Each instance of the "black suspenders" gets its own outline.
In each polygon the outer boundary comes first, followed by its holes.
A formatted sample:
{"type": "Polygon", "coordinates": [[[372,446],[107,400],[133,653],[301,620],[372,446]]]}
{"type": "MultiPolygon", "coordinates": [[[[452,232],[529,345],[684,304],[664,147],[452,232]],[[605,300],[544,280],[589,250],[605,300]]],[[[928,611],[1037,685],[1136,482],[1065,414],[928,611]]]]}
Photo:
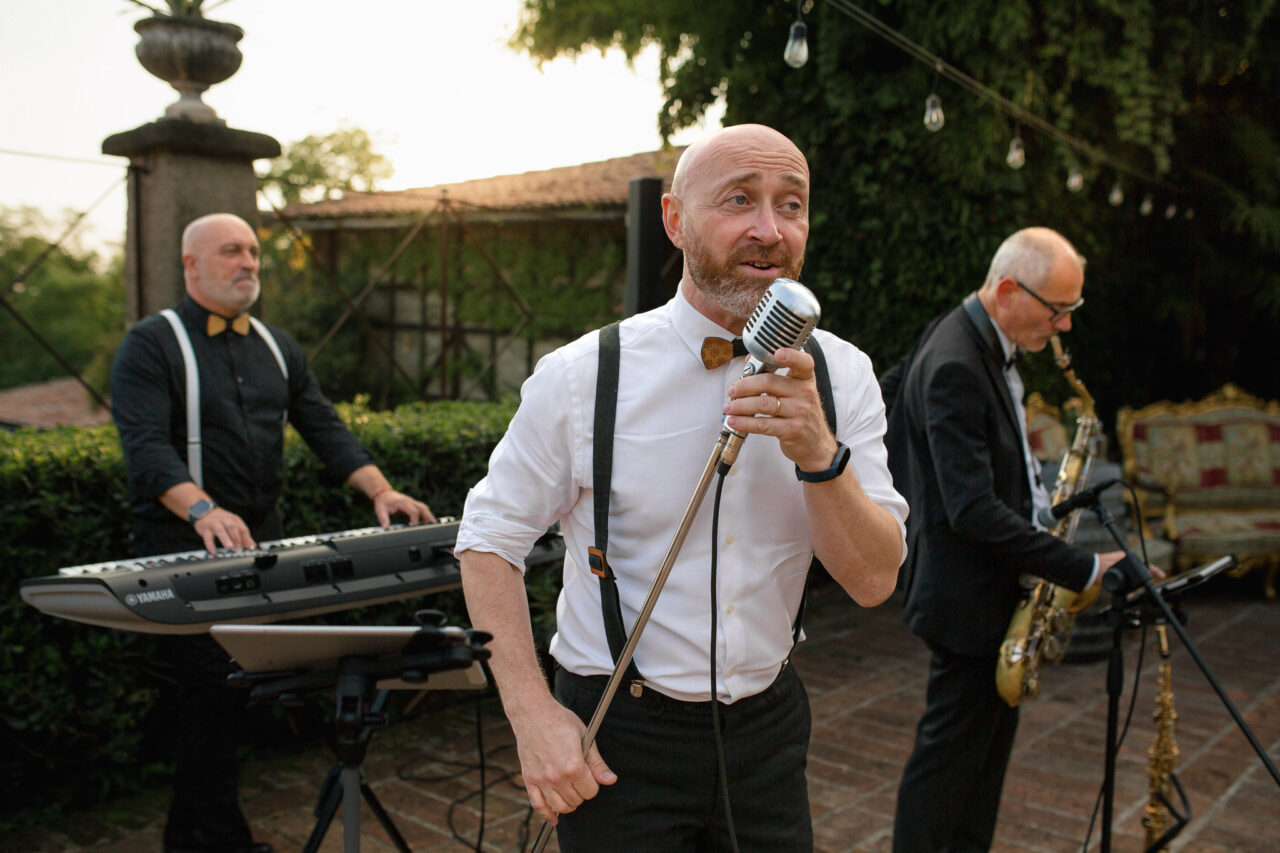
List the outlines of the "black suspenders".
{"type": "MultiPolygon", "coordinates": [[[[604,627],[612,658],[616,663],[627,640],[627,633],[623,622],[616,577],[607,560],[608,526],[617,395],[619,384],[620,362],[619,324],[615,322],[601,329],[599,335],[599,356],[593,432],[593,477],[595,545],[588,548],[589,566],[600,582],[604,627]]],[[[834,435],[837,422],[829,371],[823,352],[812,335],[803,347],[814,359],[815,376],[819,389],[824,413],[830,429],[834,435]]],[[[806,598],[802,596],[793,628],[793,641],[798,642],[806,598]]],[[[643,680],[632,658],[625,674],[626,682],[635,685],[643,680]]]]}

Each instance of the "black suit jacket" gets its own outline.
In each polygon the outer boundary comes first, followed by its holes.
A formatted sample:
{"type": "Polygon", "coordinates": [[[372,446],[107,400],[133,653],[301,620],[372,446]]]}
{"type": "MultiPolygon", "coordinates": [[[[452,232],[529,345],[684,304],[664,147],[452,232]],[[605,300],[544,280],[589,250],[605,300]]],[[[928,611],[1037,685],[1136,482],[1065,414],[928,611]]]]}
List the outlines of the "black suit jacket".
{"type": "Polygon", "coordinates": [[[1032,500],[1015,408],[1002,369],[1003,357],[995,330],[974,295],[932,324],[910,354],[880,380],[889,411],[886,443],[895,483],[910,503],[907,534],[909,551],[904,569],[906,619],[912,631],[928,641],[964,655],[996,654],[1020,595],[1019,577],[1026,572],[1075,590],[1083,589],[1092,574],[1093,555],[1032,527],[1032,500]]]}

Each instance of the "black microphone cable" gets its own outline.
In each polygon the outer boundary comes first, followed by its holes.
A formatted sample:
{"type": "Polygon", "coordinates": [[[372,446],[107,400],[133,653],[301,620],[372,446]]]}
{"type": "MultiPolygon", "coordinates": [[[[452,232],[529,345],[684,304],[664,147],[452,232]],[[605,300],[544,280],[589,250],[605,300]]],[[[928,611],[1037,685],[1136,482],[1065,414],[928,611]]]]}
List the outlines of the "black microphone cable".
{"type": "Polygon", "coordinates": [[[718,703],[717,655],[718,599],[718,535],[721,498],[726,475],[722,472],[718,477],[713,504],[710,576],[710,639],[708,653],[710,676],[710,708],[715,748],[717,758],[720,793],[724,804],[726,825],[731,849],[735,853],[739,850],[737,842],[730,800],[718,703]]]}

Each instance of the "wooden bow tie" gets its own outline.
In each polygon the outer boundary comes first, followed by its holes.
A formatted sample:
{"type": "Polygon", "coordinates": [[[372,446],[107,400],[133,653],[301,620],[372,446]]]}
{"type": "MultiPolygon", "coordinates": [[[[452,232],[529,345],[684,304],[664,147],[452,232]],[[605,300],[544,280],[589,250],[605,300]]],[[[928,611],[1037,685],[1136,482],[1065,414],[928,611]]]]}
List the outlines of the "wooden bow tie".
{"type": "Polygon", "coordinates": [[[211,337],[221,334],[229,327],[238,334],[243,336],[248,334],[250,327],[249,314],[241,314],[230,321],[219,315],[211,313],[207,320],[207,335],[211,337]]]}
{"type": "Polygon", "coordinates": [[[728,363],[732,358],[747,355],[748,351],[742,338],[734,338],[732,341],[714,336],[705,338],[701,350],[701,358],[704,365],[707,369],[713,369],[728,363]]]}

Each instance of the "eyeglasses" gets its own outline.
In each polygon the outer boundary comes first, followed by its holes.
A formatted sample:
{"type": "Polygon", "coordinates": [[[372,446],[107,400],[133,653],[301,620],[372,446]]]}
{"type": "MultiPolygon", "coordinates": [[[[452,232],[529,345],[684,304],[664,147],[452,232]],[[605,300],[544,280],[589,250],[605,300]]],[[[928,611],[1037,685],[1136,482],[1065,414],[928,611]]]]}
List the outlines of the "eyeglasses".
{"type": "Polygon", "coordinates": [[[1069,305],[1059,306],[1044,299],[1035,292],[1016,279],[1013,280],[1015,284],[1052,312],[1049,322],[1051,323],[1055,321],[1060,317],[1070,315],[1084,304],[1084,298],[1082,297],[1069,305]]]}

